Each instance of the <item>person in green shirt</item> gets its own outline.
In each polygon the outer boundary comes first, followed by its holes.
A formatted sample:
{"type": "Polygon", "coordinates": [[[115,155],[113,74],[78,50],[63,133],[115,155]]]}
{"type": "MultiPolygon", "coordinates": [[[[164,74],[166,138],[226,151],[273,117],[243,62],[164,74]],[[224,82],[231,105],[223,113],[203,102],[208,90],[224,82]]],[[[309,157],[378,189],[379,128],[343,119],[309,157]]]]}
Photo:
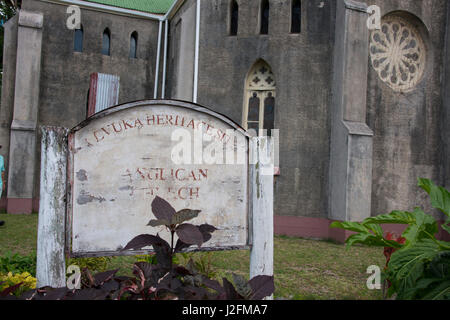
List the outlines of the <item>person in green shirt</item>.
{"type": "MultiPolygon", "coordinates": [[[[3,192],[3,187],[5,184],[5,170],[4,161],[4,157],[0,155],[0,170],[1,174],[0,185],[0,199],[3,192]]],[[[0,221],[0,226],[2,226],[6,223],[4,221],[0,221]]],[[[0,146],[0,150],[2,148],[1,144],[0,146]]]]}

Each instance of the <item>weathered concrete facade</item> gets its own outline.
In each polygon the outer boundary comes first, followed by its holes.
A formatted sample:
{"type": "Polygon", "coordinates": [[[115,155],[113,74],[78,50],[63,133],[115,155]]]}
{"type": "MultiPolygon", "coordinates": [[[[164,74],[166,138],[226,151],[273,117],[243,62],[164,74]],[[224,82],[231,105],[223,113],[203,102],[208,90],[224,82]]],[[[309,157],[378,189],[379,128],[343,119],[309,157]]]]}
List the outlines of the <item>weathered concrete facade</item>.
{"type": "MultiPolygon", "coordinates": [[[[271,66],[276,79],[276,89],[275,128],[280,128],[280,162],[281,174],[275,178],[275,214],[283,216],[299,216],[327,218],[327,200],[330,132],[329,127],[329,107],[331,90],[332,58],[332,45],[334,37],[334,27],[335,5],[334,1],[328,1],[322,8],[312,1],[304,2],[304,32],[297,34],[290,34],[290,1],[277,0],[271,2],[269,30],[268,35],[260,35],[258,25],[259,1],[239,1],[239,27],[237,36],[228,36],[230,1],[202,1],[201,25],[207,27],[201,34],[200,43],[198,103],[212,107],[215,111],[225,114],[238,123],[242,123],[245,84],[248,73],[254,64],[261,58],[271,66]]],[[[194,6],[196,2],[191,0],[184,4],[194,6]]],[[[171,24],[179,23],[176,16],[171,24]]]]}
{"type": "MultiPolygon", "coordinates": [[[[239,7],[237,35],[230,35],[231,0],[185,0],[170,19],[165,98],[194,101],[195,84],[198,83],[198,102],[244,125],[250,71],[255,64],[262,62],[270,68],[274,78],[275,108],[274,127],[279,129],[280,175],[275,177],[275,229],[279,233],[317,238],[340,238],[344,236],[328,229],[331,220],[361,220],[372,215],[387,213],[394,209],[409,210],[416,206],[429,207],[427,196],[417,187],[417,177],[431,178],[438,184],[450,187],[450,94],[450,5],[444,0],[371,0],[366,2],[349,0],[301,0],[301,33],[291,33],[292,0],[269,0],[270,8],[268,34],[260,34],[261,20],[261,1],[236,0],[239,7]],[[383,19],[378,35],[368,29],[366,7],[379,5],[383,19]],[[395,31],[401,27],[401,41],[409,41],[399,50],[392,50],[396,43],[377,39],[395,31]],[[199,56],[196,58],[196,33],[197,3],[201,3],[200,12],[199,56]],[[392,56],[379,54],[384,45],[392,56]],[[402,55],[408,62],[399,67],[402,55]],[[198,79],[194,75],[198,60],[198,79]]],[[[38,103],[36,125],[54,125],[72,127],[86,118],[86,108],[90,74],[96,72],[120,75],[120,88],[119,103],[153,97],[158,39],[158,21],[82,8],[82,21],[84,32],[83,52],[73,52],[73,32],[65,27],[66,6],[37,0],[24,0],[22,10],[43,16],[41,62],[38,103]],[[128,59],[130,35],[134,30],[139,33],[138,59],[128,59]],[[101,55],[101,36],[106,27],[111,31],[111,56],[101,55]]],[[[10,166],[14,148],[8,144],[25,145],[16,141],[13,120],[16,60],[21,54],[18,48],[18,17],[7,23],[2,101],[0,112],[2,153],[10,166]]],[[[34,178],[26,197],[38,198],[39,143],[34,153],[34,178]]],[[[10,169],[11,185],[19,183],[21,173],[10,169]]],[[[36,130],[35,139],[40,139],[36,130]]]]}
{"type": "Polygon", "coordinates": [[[417,177],[429,178],[441,185],[445,184],[444,173],[441,168],[450,162],[449,155],[442,157],[446,141],[441,139],[441,133],[448,136],[449,125],[440,125],[444,119],[442,99],[447,94],[442,81],[446,76],[443,63],[446,31],[448,27],[446,1],[403,1],[372,1],[379,6],[384,14],[399,13],[418,27],[422,34],[425,43],[427,55],[424,76],[413,90],[402,93],[395,92],[380,80],[373,68],[369,67],[368,88],[368,104],[367,123],[374,133],[372,216],[396,210],[407,210],[417,206],[430,208],[428,197],[417,185],[417,177]]]}
{"type": "MultiPolygon", "coordinates": [[[[9,85],[16,73],[3,69],[7,78],[4,81],[2,106],[0,110],[3,132],[1,137],[5,159],[9,168],[8,199],[29,199],[25,201],[8,200],[8,212],[31,212],[31,203],[34,198],[34,210],[37,210],[39,192],[40,144],[34,141],[40,141],[39,125],[55,125],[71,128],[86,118],[88,94],[91,74],[95,72],[118,75],[121,80],[119,103],[153,97],[154,77],[156,58],[158,30],[158,22],[111,14],[82,8],[82,24],[84,33],[83,52],[74,52],[74,31],[66,28],[67,12],[67,5],[62,5],[32,0],[23,1],[22,10],[13,20],[8,22],[9,29],[6,30],[5,55],[6,66],[14,64],[14,44],[17,40],[17,25],[15,21],[22,13],[41,14],[43,19],[42,32],[42,57],[38,57],[35,50],[16,50],[18,56],[22,52],[29,54],[23,60],[36,63],[40,68],[40,75],[35,79],[31,79],[36,73],[29,73],[23,76],[39,87],[35,97],[31,97],[9,85]],[[10,97],[11,91],[21,97],[27,97],[36,104],[33,131],[27,131],[22,127],[10,130],[14,101],[10,97]],[[101,55],[102,35],[107,27],[111,33],[111,56],[101,55]],[[138,34],[139,40],[137,59],[129,59],[130,36],[135,30],[138,34]],[[8,149],[15,151],[16,147],[8,147],[10,138],[21,150],[16,156],[8,154],[8,149]],[[16,131],[22,135],[28,133],[28,140],[14,136],[16,131]],[[30,146],[25,146],[23,142],[30,140],[30,146]]],[[[17,64],[18,71],[23,70],[23,64],[17,64]]]]}

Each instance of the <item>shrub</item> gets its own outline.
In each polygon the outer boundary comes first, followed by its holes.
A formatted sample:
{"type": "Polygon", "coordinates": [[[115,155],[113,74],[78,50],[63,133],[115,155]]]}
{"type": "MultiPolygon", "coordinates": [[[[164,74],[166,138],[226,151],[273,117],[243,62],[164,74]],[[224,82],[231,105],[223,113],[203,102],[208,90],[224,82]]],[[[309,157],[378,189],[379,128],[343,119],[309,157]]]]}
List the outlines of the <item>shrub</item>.
{"type": "Polygon", "coordinates": [[[17,254],[13,254],[9,251],[2,257],[0,257],[0,273],[7,274],[8,272],[17,273],[29,272],[32,276],[36,276],[36,252],[31,253],[30,255],[24,256],[17,254]]]}
{"type": "MultiPolygon", "coordinates": [[[[136,237],[127,244],[123,250],[138,250],[151,246],[155,252],[156,264],[146,262],[138,262],[134,264],[133,271],[134,277],[116,277],[117,270],[107,271],[92,275],[88,269],[83,270],[86,281],[82,281],[83,288],[79,290],[45,288],[31,292],[27,292],[20,298],[31,299],[45,299],[49,300],[68,299],[97,300],[109,299],[118,300],[161,300],[184,299],[252,299],[259,300],[271,295],[275,289],[273,276],[257,276],[247,282],[242,276],[233,275],[234,285],[224,278],[222,284],[199,273],[192,258],[185,267],[174,263],[174,255],[183,251],[193,245],[200,247],[204,243],[210,240],[216,228],[207,224],[196,226],[185,222],[197,217],[200,211],[187,209],[176,212],[170,204],[157,196],[152,203],[152,211],[157,219],[149,222],[149,226],[165,226],[172,236],[170,244],[157,235],[142,234],[136,237]],[[178,235],[178,241],[174,243],[174,235],[178,235]]],[[[0,292],[0,296],[5,296],[5,293],[0,292]]]]}
{"type": "MultiPolygon", "coordinates": [[[[389,214],[368,218],[361,223],[349,222],[334,222],[331,227],[344,229],[357,232],[346,240],[347,247],[358,243],[373,246],[383,247],[387,262],[383,275],[389,287],[388,296],[395,296],[399,299],[418,299],[431,300],[450,299],[450,242],[438,241],[435,236],[438,232],[438,225],[435,219],[430,215],[425,214],[422,209],[417,208],[412,212],[394,211],[389,214]],[[403,224],[408,225],[400,238],[388,233],[385,237],[380,224],[403,224]]],[[[437,186],[427,179],[419,179],[419,186],[430,195],[432,206],[445,214],[448,218],[441,227],[445,232],[450,233],[450,192],[442,187],[437,186]]]]}
{"type": "Polygon", "coordinates": [[[73,265],[77,265],[81,270],[86,269],[88,269],[94,272],[102,272],[106,271],[111,260],[111,257],[94,257],[92,258],[70,258],[68,262],[67,261],[67,266],[73,265]]]}

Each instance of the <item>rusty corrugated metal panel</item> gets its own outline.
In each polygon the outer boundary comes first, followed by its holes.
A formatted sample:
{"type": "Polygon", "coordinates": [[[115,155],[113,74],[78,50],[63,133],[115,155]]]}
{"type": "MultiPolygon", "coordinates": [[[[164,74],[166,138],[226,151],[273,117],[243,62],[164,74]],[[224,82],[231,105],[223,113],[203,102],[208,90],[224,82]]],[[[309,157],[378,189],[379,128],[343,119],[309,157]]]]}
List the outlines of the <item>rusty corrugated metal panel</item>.
{"type": "Polygon", "coordinates": [[[110,107],[118,104],[119,97],[120,83],[120,76],[99,73],[95,73],[91,75],[90,84],[90,92],[88,112],[88,116],[92,116],[93,114],[101,111],[110,107]]]}

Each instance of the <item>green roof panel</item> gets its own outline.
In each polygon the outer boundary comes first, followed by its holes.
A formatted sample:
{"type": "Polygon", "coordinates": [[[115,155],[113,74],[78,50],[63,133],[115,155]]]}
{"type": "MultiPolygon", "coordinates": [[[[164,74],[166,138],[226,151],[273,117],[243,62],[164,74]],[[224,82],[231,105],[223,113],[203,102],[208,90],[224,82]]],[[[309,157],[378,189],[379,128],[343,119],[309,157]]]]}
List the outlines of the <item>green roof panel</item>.
{"type": "Polygon", "coordinates": [[[175,0],[86,0],[89,2],[112,6],[127,9],[156,14],[163,14],[167,13],[170,8],[175,0]]]}

